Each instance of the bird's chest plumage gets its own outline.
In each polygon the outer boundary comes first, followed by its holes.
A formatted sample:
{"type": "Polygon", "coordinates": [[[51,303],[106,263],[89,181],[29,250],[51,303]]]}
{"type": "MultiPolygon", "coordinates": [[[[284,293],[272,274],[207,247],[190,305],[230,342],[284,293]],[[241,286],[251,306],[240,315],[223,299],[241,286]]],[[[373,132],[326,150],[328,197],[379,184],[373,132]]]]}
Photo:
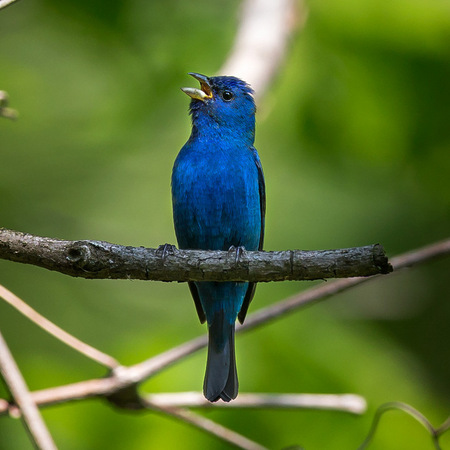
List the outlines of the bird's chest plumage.
{"type": "Polygon", "coordinates": [[[189,141],[180,152],[174,166],[172,178],[172,191],[175,228],[180,248],[217,249],[227,249],[232,245],[245,247],[250,250],[257,249],[260,237],[261,217],[257,170],[251,149],[245,146],[208,143],[189,141]]]}

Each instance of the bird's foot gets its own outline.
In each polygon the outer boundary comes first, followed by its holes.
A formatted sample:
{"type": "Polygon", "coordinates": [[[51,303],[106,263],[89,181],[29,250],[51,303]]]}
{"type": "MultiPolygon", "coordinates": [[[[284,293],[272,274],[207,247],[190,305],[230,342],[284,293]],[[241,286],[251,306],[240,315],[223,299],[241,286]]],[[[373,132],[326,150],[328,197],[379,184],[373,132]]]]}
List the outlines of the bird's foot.
{"type": "Polygon", "coordinates": [[[230,254],[234,253],[235,255],[235,262],[236,264],[239,263],[241,257],[245,252],[245,247],[241,246],[236,247],[233,245],[228,249],[228,253],[230,254]]]}
{"type": "Polygon", "coordinates": [[[177,250],[176,246],[171,244],[166,243],[164,244],[159,246],[156,251],[157,255],[161,257],[163,261],[167,258],[168,255],[174,255],[176,250],[177,250]]]}

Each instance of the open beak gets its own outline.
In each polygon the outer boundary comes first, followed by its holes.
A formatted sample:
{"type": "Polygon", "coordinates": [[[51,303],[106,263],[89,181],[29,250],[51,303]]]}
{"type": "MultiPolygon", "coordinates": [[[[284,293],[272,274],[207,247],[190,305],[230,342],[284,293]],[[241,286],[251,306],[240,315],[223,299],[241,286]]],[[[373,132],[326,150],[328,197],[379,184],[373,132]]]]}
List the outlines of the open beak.
{"type": "Polygon", "coordinates": [[[207,76],[196,73],[188,73],[193,77],[200,82],[200,89],[187,87],[181,88],[182,91],[192,98],[199,100],[204,101],[213,97],[212,91],[209,78],[207,76]]]}

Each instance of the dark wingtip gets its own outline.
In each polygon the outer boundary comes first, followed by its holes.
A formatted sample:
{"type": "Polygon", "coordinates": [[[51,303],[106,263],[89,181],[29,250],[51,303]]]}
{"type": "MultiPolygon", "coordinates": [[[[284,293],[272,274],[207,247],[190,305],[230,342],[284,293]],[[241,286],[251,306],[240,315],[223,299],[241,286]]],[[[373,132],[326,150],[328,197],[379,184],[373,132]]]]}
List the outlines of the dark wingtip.
{"type": "Polygon", "coordinates": [[[220,399],[221,397],[222,401],[227,402],[227,403],[236,398],[235,396],[233,397],[228,396],[225,392],[222,392],[220,396],[220,399]]]}
{"type": "Polygon", "coordinates": [[[230,396],[224,389],[219,395],[209,396],[208,397],[207,392],[204,391],[204,395],[206,399],[210,402],[214,403],[218,401],[220,399],[225,402],[229,402],[237,397],[237,391],[234,391],[230,396]]]}

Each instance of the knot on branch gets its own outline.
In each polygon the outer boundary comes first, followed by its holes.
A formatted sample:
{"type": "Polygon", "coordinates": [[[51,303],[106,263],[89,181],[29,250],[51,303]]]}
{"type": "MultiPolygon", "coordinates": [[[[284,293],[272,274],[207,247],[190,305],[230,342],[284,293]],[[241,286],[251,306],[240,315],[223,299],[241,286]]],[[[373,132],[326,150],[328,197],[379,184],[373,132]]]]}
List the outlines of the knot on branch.
{"type": "Polygon", "coordinates": [[[124,246],[101,241],[68,241],[42,237],[0,228],[0,258],[18,262],[32,264],[72,276],[94,279],[132,279],[187,282],[196,281],[213,281],[217,282],[236,281],[261,282],[295,280],[313,280],[331,278],[364,277],[381,273],[386,274],[392,272],[392,268],[387,259],[383,247],[379,244],[361,247],[331,250],[308,251],[300,250],[274,251],[246,251],[235,249],[231,251],[207,250],[180,250],[169,244],[162,245],[158,249],[124,246]]]}
{"type": "Polygon", "coordinates": [[[105,395],[106,400],[115,406],[122,409],[137,410],[145,408],[144,402],[138,391],[138,385],[139,379],[130,379],[128,372],[123,366],[119,366],[110,371],[110,378],[115,381],[116,389],[109,394],[105,395]]]}
{"type": "Polygon", "coordinates": [[[70,245],[67,251],[67,255],[66,259],[71,263],[77,267],[84,269],[87,265],[91,256],[91,252],[89,246],[83,243],[77,241],[70,245]]]}
{"type": "Polygon", "coordinates": [[[147,408],[144,403],[138,392],[136,384],[133,384],[120,389],[112,394],[105,396],[105,398],[108,402],[121,409],[136,410],[147,408]]]}

